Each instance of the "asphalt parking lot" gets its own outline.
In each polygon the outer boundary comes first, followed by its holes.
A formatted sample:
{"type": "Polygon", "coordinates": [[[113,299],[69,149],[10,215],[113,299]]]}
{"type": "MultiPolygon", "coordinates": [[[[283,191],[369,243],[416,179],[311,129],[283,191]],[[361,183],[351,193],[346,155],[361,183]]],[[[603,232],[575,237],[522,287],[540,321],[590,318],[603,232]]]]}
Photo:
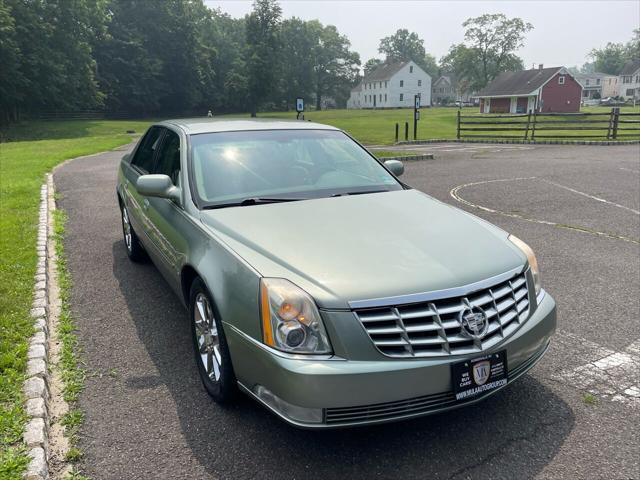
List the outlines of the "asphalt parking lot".
{"type": "Polygon", "coordinates": [[[429,149],[436,159],[406,164],[405,182],[439,199],[469,211],[517,235],[533,247],[541,266],[543,286],[558,302],[558,331],[546,356],[527,376],[485,401],[456,411],[401,423],[348,430],[313,432],[292,429],[246,398],[233,407],[222,408],[213,403],[201,387],[193,361],[186,312],[152,265],[131,265],[125,254],[115,193],[115,170],[122,151],[83,158],[66,164],[54,174],[60,205],[69,214],[66,249],[74,282],[72,301],[88,376],[79,404],[87,414],[80,441],[85,454],[82,470],[93,479],[151,478],[282,478],[575,479],[627,479],[640,477],[640,150],[634,146],[488,146],[440,144],[429,149]]]}

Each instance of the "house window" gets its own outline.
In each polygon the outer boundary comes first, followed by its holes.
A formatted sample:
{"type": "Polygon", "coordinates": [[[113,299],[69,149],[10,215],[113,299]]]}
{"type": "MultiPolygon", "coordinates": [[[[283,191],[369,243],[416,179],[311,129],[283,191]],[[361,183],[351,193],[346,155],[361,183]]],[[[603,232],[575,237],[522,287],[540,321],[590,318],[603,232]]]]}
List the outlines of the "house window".
{"type": "Polygon", "coordinates": [[[409,69],[410,73],[413,73],[413,66],[410,66],[410,71],[409,69]]]}
{"type": "Polygon", "coordinates": [[[640,83],[640,75],[636,75],[635,79],[635,83],[640,83]]]}
{"type": "Polygon", "coordinates": [[[596,84],[599,85],[600,85],[601,81],[599,78],[597,79],[596,80],[596,84]]]}
{"type": "Polygon", "coordinates": [[[586,79],[586,86],[589,86],[590,84],[590,79],[586,79]]]}
{"type": "Polygon", "coordinates": [[[418,80],[418,86],[422,86],[422,80],[418,80]]]}
{"type": "Polygon", "coordinates": [[[385,80],[385,88],[387,88],[388,84],[387,80],[386,82],[385,80]]]}
{"type": "Polygon", "coordinates": [[[565,77],[566,76],[562,75],[558,77],[558,84],[560,85],[564,85],[565,83],[565,77]]]}
{"type": "Polygon", "coordinates": [[[623,76],[623,84],[630,83],[631,83],[631,76],[623,76]]]}
{"type": "Polygon", "coordinates": [[[379,100],[381,103],[382,99],[382,94],[379,94],[379,100]]]}
{"type": "Polygon", "coordinates": [[[401,92],[400,97],[401,98],[399,98],[402,103],[403,99],[403,95],[401,92]]]}
{"type": "Polygon", "coordinates": [[[384,101],[387,102],[387,95],[385,92],[384,97],[384,101]]]}
{"type": "Polygon", "coordinates": [[[382,82],[379,82],[379,88],[382,88],[382,82]]]}
{"type": "Polygon", "coordinates": [[[634,96],[634,89],[627,89],[626,92],[626,96],[634,96]]]}
{"type": "Polygon", "coordinates": [[[400,80],[400,87],[403,87],[404,83],[403,80],[400,80]]]}

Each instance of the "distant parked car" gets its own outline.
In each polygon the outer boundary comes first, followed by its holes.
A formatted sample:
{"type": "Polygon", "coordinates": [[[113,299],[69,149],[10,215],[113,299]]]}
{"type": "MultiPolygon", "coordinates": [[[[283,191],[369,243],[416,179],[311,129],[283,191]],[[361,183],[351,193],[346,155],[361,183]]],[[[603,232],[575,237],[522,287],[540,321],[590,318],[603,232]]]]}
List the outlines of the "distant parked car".
{"type": "Polygon", "coordinates": [[[152,126],[118,168],[117,192],[127,255],[136,262],[148,254],[189,311],[196,366],[206,391],[218,402],[232,401],[238,388],[290,423],[299,427],[322,428],[370,424],[410,418],[467,405],[496,392],[527,372],[544,355],[556,326],[555,300],[542,289],[536,256],[524,242],[481,219],[439,201],[397,180],[405,168],[399,161],[379,161],[345,133],[333,127],[306,122],[205,119],[170,120],[152,126]]]}

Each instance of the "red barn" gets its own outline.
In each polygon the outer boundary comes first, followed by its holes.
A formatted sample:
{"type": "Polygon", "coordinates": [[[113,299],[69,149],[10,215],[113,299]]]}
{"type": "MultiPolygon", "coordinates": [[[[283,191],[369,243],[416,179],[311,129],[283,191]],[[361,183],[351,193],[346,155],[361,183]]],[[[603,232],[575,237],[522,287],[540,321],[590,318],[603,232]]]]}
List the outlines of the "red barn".
{"type": "Polygon", "coordinates": [[[526,113],[530,111],[545,112],[579,112],[582,94],[582,85],[563,67],[545,68],[541,66],[537,69],[502,73],[476,95],[480,100],[480,113],[526,113]]]}

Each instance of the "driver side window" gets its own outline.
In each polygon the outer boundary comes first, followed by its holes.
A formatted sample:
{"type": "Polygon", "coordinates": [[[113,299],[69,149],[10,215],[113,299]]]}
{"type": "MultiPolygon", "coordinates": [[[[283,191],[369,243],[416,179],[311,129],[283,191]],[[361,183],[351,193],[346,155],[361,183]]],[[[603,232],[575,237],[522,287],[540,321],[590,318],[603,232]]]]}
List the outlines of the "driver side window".
{"type": "Polygon", "coordinates": [[[131,163],[143,173],[149,173],[153,166],[154,155],[162,136],[162,129],[158,127],[152,127],[147,133],[143,139],[131,163]]]}
{"type": "Polygon", "coordinates": [[[155,168],[153,173],[169,175],[174,185],[179,186],[180,170],[180,138],[176,133],[170,130],[166,130],[166,134],[159,151],[155,168]]]}

